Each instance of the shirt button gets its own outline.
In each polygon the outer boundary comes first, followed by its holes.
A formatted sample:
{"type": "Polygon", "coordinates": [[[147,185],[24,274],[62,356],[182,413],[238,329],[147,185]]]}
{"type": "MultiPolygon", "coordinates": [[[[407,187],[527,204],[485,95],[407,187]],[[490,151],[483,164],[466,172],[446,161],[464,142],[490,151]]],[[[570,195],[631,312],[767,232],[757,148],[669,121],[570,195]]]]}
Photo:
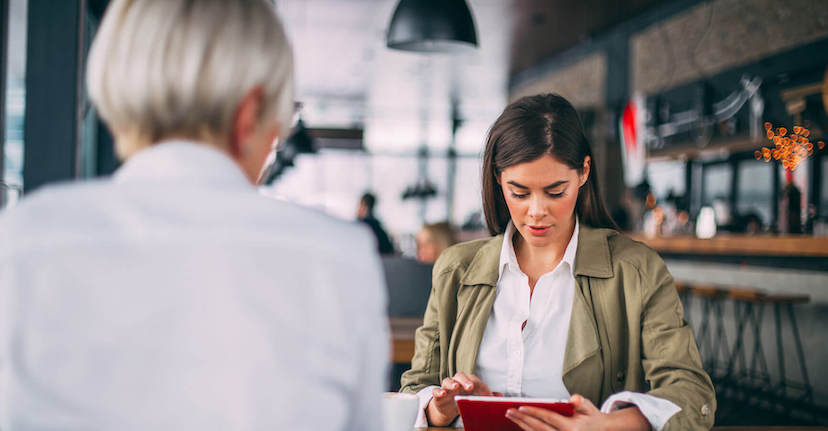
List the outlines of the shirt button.
{"type": "Polygon", "coordinates": [[[617,381],[620,383],[624,381],[625,374],[624,371],[618,371],[617,376],[617,381]]]}
{"type": "Polygon", "coordinates": [[[708,404],[704,404],[701,408],[701,412],[702,416],[708,416],[710,413],[710,408],[708,404]]]}

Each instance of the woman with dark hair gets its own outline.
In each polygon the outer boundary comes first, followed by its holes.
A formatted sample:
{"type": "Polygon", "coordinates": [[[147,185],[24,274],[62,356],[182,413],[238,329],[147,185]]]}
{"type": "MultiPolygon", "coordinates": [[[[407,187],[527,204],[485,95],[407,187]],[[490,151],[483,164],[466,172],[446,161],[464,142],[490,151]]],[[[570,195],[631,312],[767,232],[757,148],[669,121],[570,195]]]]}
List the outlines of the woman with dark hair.
{"type": "Polygon", "coordinates": [[[577,407],[574,417],[566,417],[544,410],[529,408],[509,411],[508,416],[525,430],[614,429],[669,430],[708,429],[712,426],[716,402],[711,380],[703,370],[691,328],[683,321],[682,308],[671,277],[659,256],[653,250],[618,233],[602,202],[592,154],[576,110],[562,96],[549,94],[522,98],[508,106],[490,129],[483,162],[483,208],[491,238],[459,244],[444,251],[434,266],[432,291],[422,327],[417,332],[412,369],[402,376],[402,391],[418,394],[422,403],[418,426],[458,425],[456,395],[498,395],[541,398],[568,398],[577,407]]]}

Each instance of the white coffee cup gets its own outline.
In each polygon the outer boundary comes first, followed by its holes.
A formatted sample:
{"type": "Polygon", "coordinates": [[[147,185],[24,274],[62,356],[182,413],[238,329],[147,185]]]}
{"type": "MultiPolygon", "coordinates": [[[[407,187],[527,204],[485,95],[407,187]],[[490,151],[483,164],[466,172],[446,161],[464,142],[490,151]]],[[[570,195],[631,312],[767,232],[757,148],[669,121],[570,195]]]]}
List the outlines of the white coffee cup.
{"type": "Polygon", "coordinates": [[[416,395],[403,393],[389,392],[384,394],[382,403],[384,431],[412,431],[418,414],[419,400],[416,395]]]}

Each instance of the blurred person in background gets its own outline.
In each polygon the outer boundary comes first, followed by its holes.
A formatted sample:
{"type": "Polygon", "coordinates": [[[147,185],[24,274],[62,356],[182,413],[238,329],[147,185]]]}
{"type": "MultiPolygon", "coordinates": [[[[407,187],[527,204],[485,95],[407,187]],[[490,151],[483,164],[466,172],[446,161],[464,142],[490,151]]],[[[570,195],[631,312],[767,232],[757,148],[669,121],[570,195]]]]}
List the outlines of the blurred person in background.
{"type": "Polygon", "coordinates": [[[2,367],[0,426],[3,430],[85,429],[90,430],[225,430],[238,429],[379,430],[381,392],[386,388],[388,351],[385,291],[373,239],[367,229],[289,204],[260,197],[254,185],[276,137],[287,134],[293,106],[291,49],[272,5],[266,0],[116,0],[110,3],[88,56],[87,83],[92,99],[116,138],[117,151],[126,161],[113,178],[46,188],[30,196],[0,218],[0,329],[0,363],[2,367]]]}
{"type": "Polygon", "coordinates": [[[418,233],[416,237],[417,247],[417,258],[420,262],[433,264],[444,250],[457,242],[457,237],[455,229],[447,222],[439,222],[431,224],[425,224],[418,233]]]}
{"type": "Polygon", "coordinates": [[[395,250],[390,238],[384,229],[381,222],[374,216],[374,210],[376,203],[376,198],[374,194],[366,192],[360,198],[357,210],[357,217],[358,221],[367,225],[374,234],[376,241],[376,247],[378,252],[383,255],[393,254],[395,250]]]}
{"type": "Polygon", "coordinates": [[[604,206],[593,166],[595,162],[576,109],[560,95],[547,94],[522,98],[509,105],[491,127],[483,159],[483,208],[491,238],[461,243],[444,251],[434,266],[432,288],[422,327],[416,331],[416,346],[411,369],[401,377],[402,390],[420,397],[419,425],[445,426],[458,423],[457,395],[466,395],[569,399],[576,408],[572,418],[538,408],[510,409],[507,416],[526,431],[581,430],[698,430],[712,427],[716,406],[715,393],[709,376],[704,372],[692,330],[683,319],[683,311],[671,276],[658,253],[618,232],[604,206]]]}

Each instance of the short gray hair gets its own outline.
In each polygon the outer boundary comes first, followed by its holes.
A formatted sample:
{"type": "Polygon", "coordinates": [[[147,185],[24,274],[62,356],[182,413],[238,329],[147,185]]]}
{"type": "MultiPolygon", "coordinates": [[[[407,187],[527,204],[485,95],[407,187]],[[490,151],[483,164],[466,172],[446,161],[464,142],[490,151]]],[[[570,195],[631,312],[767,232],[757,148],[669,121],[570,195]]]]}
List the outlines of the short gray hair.
{"type": "MultiPolygon", "coordinates": [[[[114,0],[108,7],[90,52],[87,67],[87,84],[90,96],[105,121],[115,132],[138,138],[133,141],[146,145],[168,138],[212,139],[228,135],[237,107],[247,92],[259,86],[264,93],[263,115],[274,115],[284,134],[289,130],[293,109],[293,66],[292,51],[282,26],[270,1],[266,0],[114,0]]],[[[118,153],[125,158],[140,149],[132,141],[118,144],[118,153]]]]}

